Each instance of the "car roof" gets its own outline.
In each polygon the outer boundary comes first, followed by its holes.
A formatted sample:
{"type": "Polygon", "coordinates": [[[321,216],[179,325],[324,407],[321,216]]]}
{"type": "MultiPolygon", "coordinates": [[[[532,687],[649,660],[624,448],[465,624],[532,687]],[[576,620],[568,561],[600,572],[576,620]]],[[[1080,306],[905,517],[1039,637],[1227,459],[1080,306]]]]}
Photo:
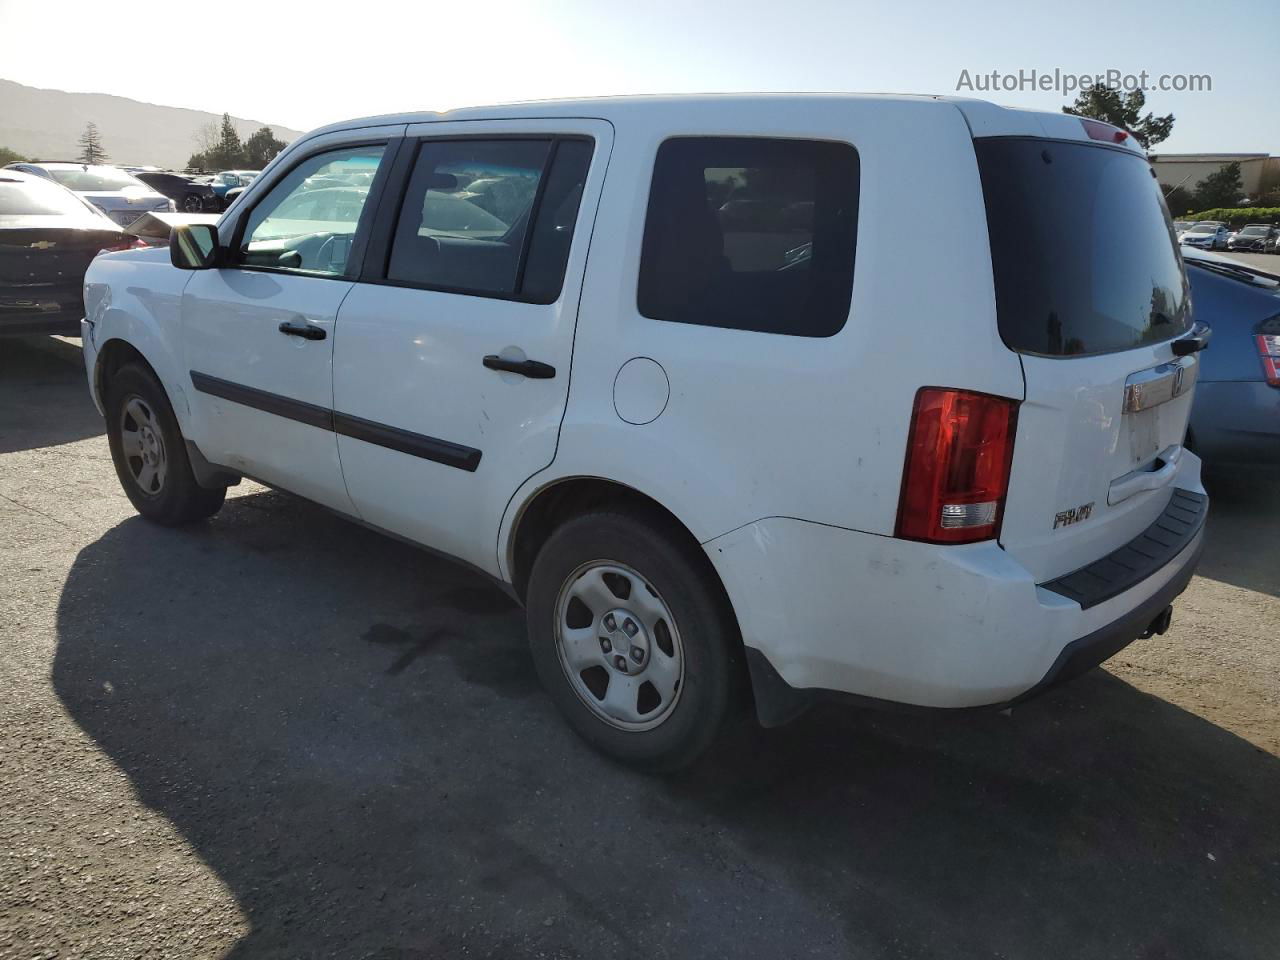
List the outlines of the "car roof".
{"type": "MultiPolygon", "coordinates": [[[[523,119],[592,118],[610,120],[626,120],[689,110],[713,110],[768,106],[791,111],[841,102],[870,101],[895,104],[947,103],[960,110],[975,136],[1031,136],[1090,141],[1079,116],[1008,107],[970,98],[938,95],[888,93],[706,93],[669,95],[633,95],[610,97],[525,101],[438,111],[410,112],[355,118],[313,130],[300,140],[323,134],[370,126],[491,119],[523,119]]],[[[1123,135],[1109,144],[1146,155],[1135,137],[1123,135]]]]}

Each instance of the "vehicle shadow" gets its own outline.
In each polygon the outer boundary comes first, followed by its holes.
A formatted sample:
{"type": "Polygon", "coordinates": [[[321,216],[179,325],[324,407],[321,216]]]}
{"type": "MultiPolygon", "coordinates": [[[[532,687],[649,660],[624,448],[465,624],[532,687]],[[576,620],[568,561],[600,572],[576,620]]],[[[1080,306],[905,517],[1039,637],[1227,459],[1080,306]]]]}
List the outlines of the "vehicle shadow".
{"type": "Polygon", "coordinates": [[[77,341],[73,343],[51,337],[2,337],[0,341],[0,454],[63,444],[104,434],[104,423],[89,395],[82,354],[77,341]]]}
{"type": "Polygon", "coordinates": [[[236,897],[251,927],[230,957],[769,957],[1262,957],[1280,945],[1280,761],[1237,737],[1099,671],[1007,715],[883,714],[826,706],[777,731],[740,730],[694,771],[666,779],[641,776],[602,760],[569,733],[535,683],[519,608],[474,574],[277,493],[237,496],[209,524],[178,531],[126,520],[79,553],[61,595],[53,684],[68,712],[129,778],[140,799],[169,819],[236,897]]]}
{"type": "Polygon", "coordinates": [[[1280,598],[1280,510],[1277,506],[1275,491],[1280,488],[1280,470],[1236,469],[1207,471],[1203,482],[1211,498],[1206,544],[1197,572],[1201,576],[1280,598]]]}

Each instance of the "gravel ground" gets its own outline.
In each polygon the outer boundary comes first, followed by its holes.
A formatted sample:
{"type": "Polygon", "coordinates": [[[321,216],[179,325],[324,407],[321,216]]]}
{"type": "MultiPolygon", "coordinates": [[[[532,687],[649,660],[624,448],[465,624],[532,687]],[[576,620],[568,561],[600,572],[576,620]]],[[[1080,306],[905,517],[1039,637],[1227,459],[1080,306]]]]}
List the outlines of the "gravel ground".
{"type": "Polygon", "coordinates": [[[210,524],[164,531],[137,519],[116,484],[99,418],[87,398],[76,341],[0,340],[0,944],[0,957],[160,958],[729,957],[1275,958],[1280,952],[1280,516],[1274,478],[1216,483],[1206,556],[1165,637],[1137,642],[1102,669],[1009,714],[899,715],[824,706],[784,729],[737,736],[694,772],[666,780],[638,776],[595,757],[567,731],[535,684],[519,611],[475,575],[285,496],[245,483],[210,524]]]}

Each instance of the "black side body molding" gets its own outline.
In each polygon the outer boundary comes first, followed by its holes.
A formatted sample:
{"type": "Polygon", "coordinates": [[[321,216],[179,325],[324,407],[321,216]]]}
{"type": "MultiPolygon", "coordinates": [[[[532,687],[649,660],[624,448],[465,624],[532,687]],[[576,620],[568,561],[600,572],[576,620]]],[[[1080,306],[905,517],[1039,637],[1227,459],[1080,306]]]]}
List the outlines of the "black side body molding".
{"type": "Polygon", "coordinates": [[[334,415],[334,429],[337,433],[417,457],[430,460],[473,473],[478,467],[482,453],[478,449],[427,436],[335,411],[334,415]]]}
{"type": "Polygon", "coordinates": [[[476,471],[482,456],[480,450],[346,414],[324,407],[239,384],[195,371],[189,371],[193,387],[198,391],[301,423],[469,472],[476,471]]]}
{"type": "Polygon", "coordinates": [[[194,388],[198,391],[278,416],[333,432],[333,413],[331,409],[232,382],[191,370],[190,375],[194,388]]]}

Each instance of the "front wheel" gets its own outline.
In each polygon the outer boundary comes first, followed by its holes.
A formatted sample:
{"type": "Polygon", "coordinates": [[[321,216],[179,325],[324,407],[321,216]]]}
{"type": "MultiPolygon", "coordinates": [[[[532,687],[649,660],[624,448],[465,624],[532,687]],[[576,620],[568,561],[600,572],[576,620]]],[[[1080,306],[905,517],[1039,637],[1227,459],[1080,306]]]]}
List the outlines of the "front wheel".
{"type": "Polygon", "coordinates": [[[542,682],[572,727],[594,747],[617,759],[645,769],[670,770],[692,763],[715,739],[729,714],[741,664],[735,623],[722,592],[705,563],[659,516],[641,512],[599,511],[574,518],[555,531],[537,555],[529,582],[527,608],[532,653],[542,682]]]}
{"type": "Polygon", "coordinates": [[[151,371],[130,363],[116,371],[107,383],[105,401],[108,442],[119,481],[136,510],[145,518],[164,525],[174,526],[209,517],[218,511],[225,499],[226,487],[206,488],[198,485],[192,471],[182,435],[164,389],[151,371]]]}
{"type": "Polygon", "coordinates": [[[189,194],[184,196],[182,205],[184,210],[189,213],[199,213],[203,208],[203,204],[200,196],[193,194],[189,194]]]}

